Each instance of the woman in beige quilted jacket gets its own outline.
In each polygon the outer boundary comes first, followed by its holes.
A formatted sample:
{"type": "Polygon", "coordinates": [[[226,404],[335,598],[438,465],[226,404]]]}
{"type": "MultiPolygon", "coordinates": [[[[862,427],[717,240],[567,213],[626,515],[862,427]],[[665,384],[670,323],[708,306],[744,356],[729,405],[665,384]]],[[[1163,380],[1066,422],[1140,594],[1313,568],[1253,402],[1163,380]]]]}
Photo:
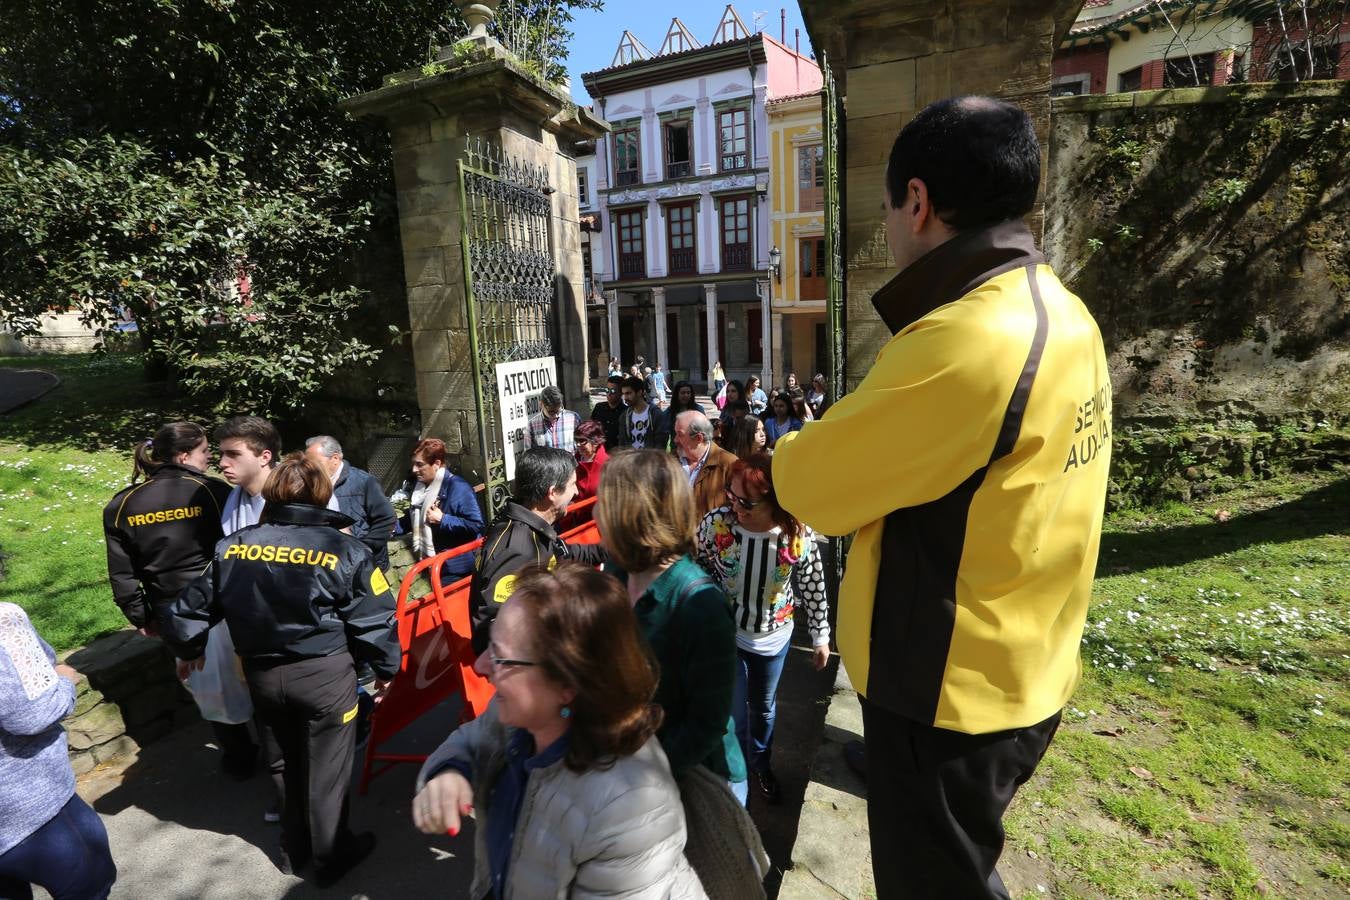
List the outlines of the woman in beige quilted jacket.
{"type": "Polygon", "coordinates": [[[579,563],[564,563],[552,571],[533,566],[520,573],[514,591],[494,620],[488,649],[480,656],[475,669],[491,679],[497,692],[484,715],[456,730],[428,759],[417,779],[413,821],[423,833],[458,835],[463,818],[475,810],[475,871],[470,900],[587,900],[658,900],[707,897],[685,858],[686,824],[679,791],[656,735],[662,711],[651,702],[658,681],[623,586],[611,577],[579,563]]]}

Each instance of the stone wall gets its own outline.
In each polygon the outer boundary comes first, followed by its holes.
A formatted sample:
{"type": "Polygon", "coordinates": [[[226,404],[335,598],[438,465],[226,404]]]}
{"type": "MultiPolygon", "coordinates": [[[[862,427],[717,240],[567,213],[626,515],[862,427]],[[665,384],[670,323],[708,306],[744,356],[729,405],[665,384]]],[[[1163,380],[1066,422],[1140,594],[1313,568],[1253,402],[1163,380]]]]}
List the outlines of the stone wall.
{"type": "Polygon", "coordinates": [[[125,755],[183,725],[200,719],[195,703],[176,677],[174,658],[161,640],[144,637],[128,628],[63,655],[63,660],[83,675],[77,686],[76,709],[63,723],[67,733],[72,765],[77,776],[100,764],[125,755]]]}
{"type": "Polygon", "coordinates": [[[1317,82],[1300,85],[1250,85],[1055,99],[1053,106],[1044,244],[1051,264],[1094,312],[1107,343],[1115,395],[1115,494],[1120,502],[1194,496],[1234,479],[1350,460],[1350,150],[1350,83],[1317,82]]]}

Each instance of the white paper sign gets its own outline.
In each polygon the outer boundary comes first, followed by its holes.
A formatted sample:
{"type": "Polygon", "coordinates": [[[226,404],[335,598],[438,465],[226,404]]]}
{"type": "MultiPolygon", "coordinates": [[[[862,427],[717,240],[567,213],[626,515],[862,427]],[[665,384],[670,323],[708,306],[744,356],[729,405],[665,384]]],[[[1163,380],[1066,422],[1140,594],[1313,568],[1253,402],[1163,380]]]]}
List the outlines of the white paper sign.
{"type": "Polygon", "coordinates": [[[557,384],[556,363],[554,356],[500,363],[495,366],[504,453],[506,478],[510,480],[514,478],[516,457],[529,446],[528,423],[531,416],[540,411],[539,395],[544,387],[557,384]]]}

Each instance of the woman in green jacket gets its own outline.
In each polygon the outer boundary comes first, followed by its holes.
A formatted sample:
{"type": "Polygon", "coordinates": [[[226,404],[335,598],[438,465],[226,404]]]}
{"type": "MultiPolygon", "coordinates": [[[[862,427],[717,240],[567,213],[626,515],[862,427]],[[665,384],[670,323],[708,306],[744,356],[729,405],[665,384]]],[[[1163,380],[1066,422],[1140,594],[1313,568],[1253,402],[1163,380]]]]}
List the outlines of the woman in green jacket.
{"type": "Polygon", "coordinates": [[[599,488],[595,519],[610,557],[629,574],[626,586],[640,625],[660,665],[660,679],[655,698],[666,714],[658,735],[676,779],[699,764],[727,780],[733,792],[744,804],[747,793],[746,769],[730,715],[737,662],[735,624],[723,593],[692,558],[693,539],[698,523],[688,476],[669,454],[653,450],[616,452],[607,464],[599,488]]]}

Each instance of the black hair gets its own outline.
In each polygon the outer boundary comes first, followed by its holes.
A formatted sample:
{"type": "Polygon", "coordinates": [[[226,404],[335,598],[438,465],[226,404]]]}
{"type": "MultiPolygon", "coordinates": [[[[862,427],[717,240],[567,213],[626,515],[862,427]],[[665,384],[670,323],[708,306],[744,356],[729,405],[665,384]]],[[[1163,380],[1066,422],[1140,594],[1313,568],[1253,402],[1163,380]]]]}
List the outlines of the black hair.
{"type": "Polygon", "coordinates": [[[639,376],[630,375],[624,379],[623,386],[631,389],[639,394],[645,394],[645,381],[639,376]]]}
{"type": "Polygon", "coordinates": [[[561,491],[575,471],[577,462],[573,454],[560,449],[544,447],[533,447],[526,450],[517,460],[515,472],[515,488],[514,495],[517,502],[528,508],[533,508],[546,500],[550,488],[561,491]]]}
{"type": "Polygon", "coordinates": [[[1040,148],[1031,119],[1021,108],[1004,101],[977,95],[940,100],[924,108],[903,128],[893,144],[886,173],[886,184],[894,209],[908,203],[908,183],[913,178],[925,182],[930,203],[941,220],[956,231],[975,229],[1026,216],[1034,204],[1040,178],[1040,148]]]}
{"type": "Polygon", "coordinates": [[[681,380],[674,385],[670,405],[667,411],[668,416],[672,423],[675,415],[686,410],[701,410],[696,399],[696,392],[691,382],[687,380],[681,380]],[[681,405],[679,399],[680,391],[686,387],[690,389],[691,397],[688,405],[681,405]]]}
{"type": "Polygon", "coordinates": [[[139,445],[134,452],[132,484],[142,477],[150,477],[163,465],[172,462],[177,455],[192,451],[208,437],[205,429],[197,424],[184,421],[167,423],[157,431],[154,438],[139,445]]]}
{"type": "Polygon", "coordinates": [[[628,377],[621,374],[615,374],[607,376],[607,383],[622,386],[628,377]]]}

